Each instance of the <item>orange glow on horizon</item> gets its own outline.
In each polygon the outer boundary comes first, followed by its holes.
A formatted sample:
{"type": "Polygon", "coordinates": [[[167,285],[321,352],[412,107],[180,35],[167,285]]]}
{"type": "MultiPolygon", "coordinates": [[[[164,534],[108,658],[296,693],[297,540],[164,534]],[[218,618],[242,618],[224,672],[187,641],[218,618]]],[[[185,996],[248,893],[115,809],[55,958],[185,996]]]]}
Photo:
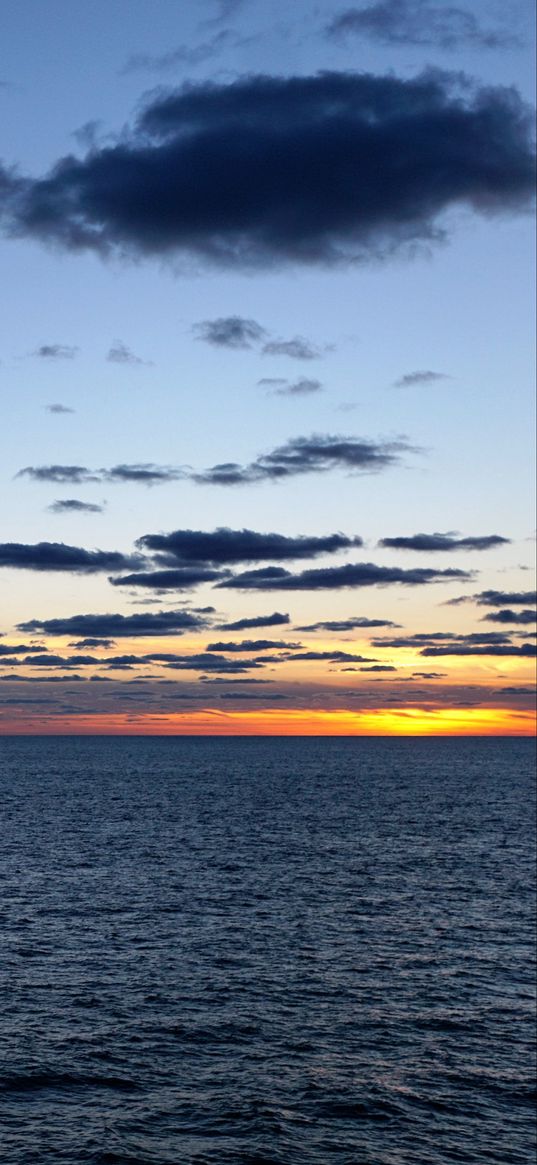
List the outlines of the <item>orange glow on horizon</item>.
{"type": "Polygon", "coordinates": [[[438,708],[428,711],[418,707],[408,707],[355,711],[347,710],[258,709],[254,711],[224,711],[214,708],[174,713],[153,713],[81,714],[76,716],[22,715],[16,719],[0,721],[0,735],[127,735],[290,736],[535,736],[537,716],[533,710],[515,710],[508,708],[438,708]]]}

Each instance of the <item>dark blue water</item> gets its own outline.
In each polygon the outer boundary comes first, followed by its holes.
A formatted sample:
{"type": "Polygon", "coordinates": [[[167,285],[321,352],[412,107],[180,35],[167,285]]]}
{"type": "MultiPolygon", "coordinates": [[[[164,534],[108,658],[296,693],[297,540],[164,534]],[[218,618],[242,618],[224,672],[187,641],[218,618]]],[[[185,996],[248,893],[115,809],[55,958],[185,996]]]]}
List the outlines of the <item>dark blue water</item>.
{"type": "Polygon", "coordinates": [[[0,1125],[2,1165],[425,1165],[534,1162],[534,871],[533,744],[523,740],[4,738],[0,742],[1,852],[0,1125]]]}

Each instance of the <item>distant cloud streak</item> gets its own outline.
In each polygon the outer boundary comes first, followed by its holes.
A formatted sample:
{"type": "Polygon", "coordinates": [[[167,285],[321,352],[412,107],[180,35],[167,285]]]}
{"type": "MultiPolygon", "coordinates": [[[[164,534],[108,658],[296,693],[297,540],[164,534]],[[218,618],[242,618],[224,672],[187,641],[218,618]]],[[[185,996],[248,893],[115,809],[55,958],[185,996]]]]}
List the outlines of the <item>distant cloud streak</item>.
{"type": "Polygon", "coordinates": [[[450,533],[440,533],[428,534],[420,533],[415,535],[406,537],[402,536],[382,538],[378,543],[379,547],[422,552],[441,552],[463,550],[481,551],[508,544],[510,539],[497,535],[458,537],[450,533]]]}
{"type": "Polygon", "coordinates": [[[509,47],[519,44],[506,21],[496,29],[484,27],[473,12],[455,5],[440,3],[431,3],[427,0],[377,0],[377,2],[361,7],[352,7],[345,9],[330,22],[327,28],[328,35],[334,37],[360,36],[389,46],[413,46],[434,47],[450,51],[454,51],[467,45],[483,49],[494,49],[509,47]]]}

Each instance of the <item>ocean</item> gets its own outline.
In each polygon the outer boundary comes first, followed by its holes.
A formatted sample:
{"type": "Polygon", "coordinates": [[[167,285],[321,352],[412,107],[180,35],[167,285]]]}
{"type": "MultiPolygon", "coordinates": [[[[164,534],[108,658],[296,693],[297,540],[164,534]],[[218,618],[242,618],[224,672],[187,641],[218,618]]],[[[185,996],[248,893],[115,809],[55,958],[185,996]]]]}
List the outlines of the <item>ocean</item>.
{"type": "Polygon", "coordinates": [[[535,827],[534,742],[521,739],[3,737],[0,741],[1,848],[0,1129],[2,1165],[447,1165],[451,1163],[535,1165],[535,827]]]}

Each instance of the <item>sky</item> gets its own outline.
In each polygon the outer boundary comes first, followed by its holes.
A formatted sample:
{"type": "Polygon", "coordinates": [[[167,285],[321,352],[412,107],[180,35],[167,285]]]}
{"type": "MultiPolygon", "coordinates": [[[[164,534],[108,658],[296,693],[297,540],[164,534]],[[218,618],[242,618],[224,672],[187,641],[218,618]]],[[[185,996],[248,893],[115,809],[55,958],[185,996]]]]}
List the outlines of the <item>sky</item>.
{"type": "Polygon", "coordinates": [[[0,234],[5,290],[0,343],[0,377],[5,433],[0,551],[0,733],[424,735],[526,735],[535,720],[534,281],[533,6],[524,0],[441,3],[436,0],[297,0],[292,7],[280,0],[93,0],[5,0],[0,51],[0,234]]]}

